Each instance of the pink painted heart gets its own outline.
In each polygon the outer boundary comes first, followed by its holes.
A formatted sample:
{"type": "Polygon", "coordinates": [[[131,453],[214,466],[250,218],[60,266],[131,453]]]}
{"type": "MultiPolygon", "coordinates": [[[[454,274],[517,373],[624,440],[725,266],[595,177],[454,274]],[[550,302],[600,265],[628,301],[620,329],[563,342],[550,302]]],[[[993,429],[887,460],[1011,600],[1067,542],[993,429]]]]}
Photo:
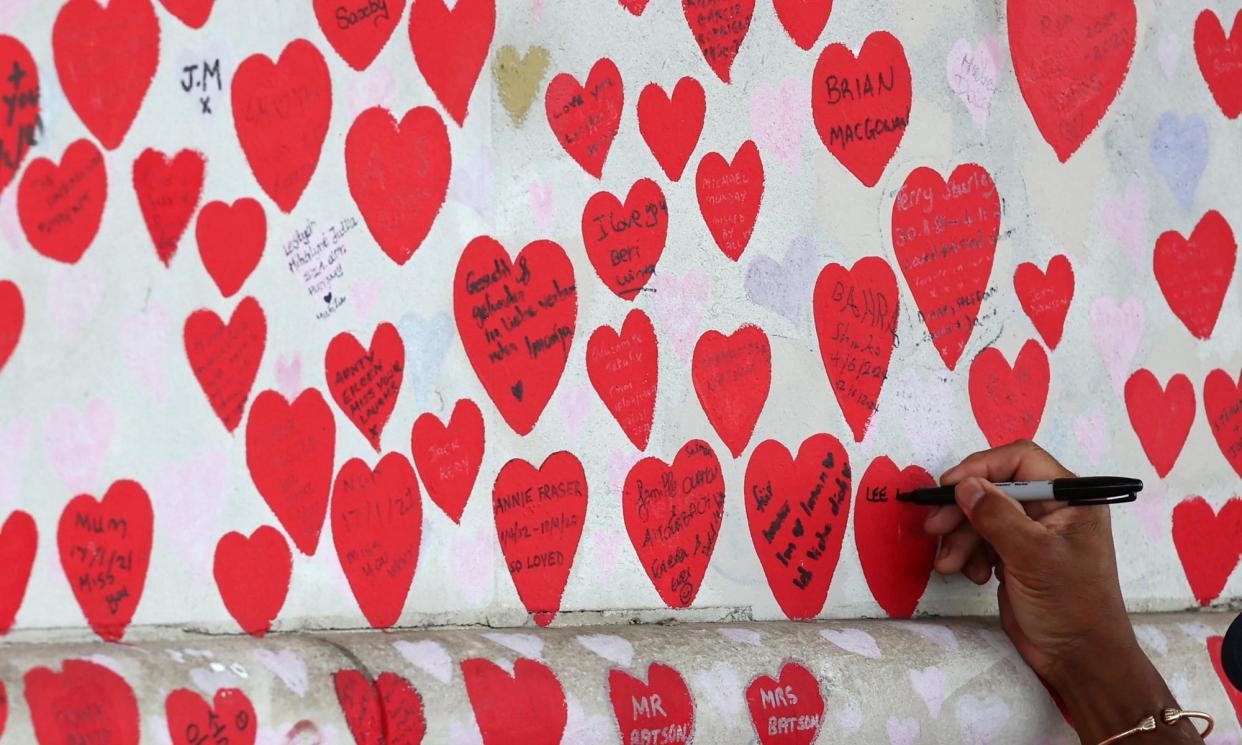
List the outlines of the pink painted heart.
{"type": "Polygon", "coordinates": [[[171,346],[171,321],[167,310],[161,305],[153,301],[141,312],[122,320],[120,330],[120,342],[122,355],[128,369],[133,376],[135,385],[159,405],[166,400],[169,387],[168,380],[168,363],[171,346]]]}
{"type": "Polygon", "coordinates": [[[763,152],[772,152],[793,174],[800,172],[802,140],[806,129],[805,104],[801,96],[803,85],[797,78],[791,76],[784,79],[774,88],[761,83],[757,84],[749,102],[749,118],[754,138],[763,152]]]}
{"type": "Polygon", "coordinates": [[[535,180],[530,183],[528,195],[531,207],[532,214],[542,234],[549,234],[554,219],[555,201],[555,194],[552,183],[535,180]]]}
{"type": "Polygon", "coordinates": [[[71,267],[52,267],[47,282],[47,297],[51,317],[64,342],[77,336],[93,319],[104,294],[104,286],[99,270],[90,264],[71,267]]]}
{"type": "Polygon", "coordinates": [[[1092,465],[1098,465],[1110,442],[1110,434],[1106,417],[1101,409],[1093,409],[1089,413],[1077,416],[1074,421],[1074,430],[1076,438],[1085,455],[1092,465]]]}
{"type": "Polygon", "coordinates": [[[1131,363],[1138,348],[1144,325],[1144,312],[1141,302],[1135,298],[1129,298],[1119,305],[1111,296],[1101,296],[1094,301],[1090,309],[1090,325],[1096,345],[1116,392],[1121,395],[1131,369],[1131,363]]]}
{"type": "Polygon", "coordinates": [[[569,443],[577,443],[591,412],[591,403],[594,396],[590,387],[577,381],[567,381],[562,384],[559,396],[559,407],[562,425],[569,443]]]}
{"type": "Polygon", "coordinates": [[[1002,58],[998,41],[995,36],[989,36],[973,46],[967,39],[959,39],[952,48],[947,59],[947,75],[950,87],[963,103],[980,130],[985,130],[992,98],[996,92],[1002,58]]]}
{"type": "Polygon", "coordinates": [[[656,290],[652,309],[657,321],[657,331],[662,339],[667,339],[682,360],[688,360],[702,330],[701,323],[710,292],[710,280],[703,268],[695,267],[680,275],[670,272],[661,272],[655,276],[650,284],[656,290]]]}
{"type": "Polygon", "coordinates": [[[95,397],[80,409],[64,403],[53,407],[45,420],[44,429],[46,446],[53,466],[69,494],[94,493],[107,485],[99,483],[99,473],[112,441],[115,420],[112,408],[105,399],[95,397]]]}
{"type": "Polygon", "coordinates": [[[1144,183],[1140,177],[1132,175],[1128,181],[1124,192],[1117,195],[1103,198],[1100,207],[1100,217],[1103,227],[1114,239],[1136,269],[1150,267],[1151,261],[1143,255],[1149,249],[1147,238],[1147,228],[1149,205],[1148,193],[1144,183]]]}
{"type": "Polygon", "coordinates": [[[185,461],[167,461],[157,466],[150,484],[150,494],[155,515],[177,515],[178,531],[164,530],[156,532],[161,547],[156,555],[173,554],[194,580],[205,586],[214,587],[213,560],[217,540],[225,530],[225,516],[229,508],[230,460],[225,451],[214,445],[195,452],[185,461]]]}
{"type": "Polygon", "coordinates": [[[276,371],[277,389],[289,400],[294,400],[303,390],[302,381],[301,358],[297,353],[293,353],[287,359],[283,354],[278,357],[276,363],[276,371]]]}
{"type": "Polygon", "coordinates": [[[1147,484],[1140,499],[1130,506],[1133,514],[1146,534],[1153,543],[1167,541],[1169,534],[1169,526],[1171,510],[1165,486],[1160,482],[1147,484]]]}

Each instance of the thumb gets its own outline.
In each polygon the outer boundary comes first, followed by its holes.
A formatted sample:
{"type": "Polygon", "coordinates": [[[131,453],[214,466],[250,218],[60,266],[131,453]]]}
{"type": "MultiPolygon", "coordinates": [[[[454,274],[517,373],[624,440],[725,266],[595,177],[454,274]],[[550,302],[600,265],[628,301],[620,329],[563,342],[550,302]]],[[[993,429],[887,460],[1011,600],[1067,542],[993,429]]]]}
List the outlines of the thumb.
{"type": "Polygon", "coordinates": [[[1022,559],[1037,547],[1041,538],[1047,534],[1046,529],[1028,516],[1019,503],[995,485],[982,478],[972,477],[959,482],[955,488],[955,495],[958,505],[983,539],[992,545],[1003,561],[1017,565],[1022,565],[1022,559]]]}

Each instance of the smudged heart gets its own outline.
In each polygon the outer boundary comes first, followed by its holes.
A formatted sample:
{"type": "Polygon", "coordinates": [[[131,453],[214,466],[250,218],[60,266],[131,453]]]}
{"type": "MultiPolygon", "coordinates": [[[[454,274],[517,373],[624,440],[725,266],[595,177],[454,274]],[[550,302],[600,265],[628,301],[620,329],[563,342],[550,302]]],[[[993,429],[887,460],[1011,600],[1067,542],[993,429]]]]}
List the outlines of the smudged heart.
{"type": "Polygon", "coordinates": [[[696,394],[710,423],[736,459],[747,445],[766,402],[771,387],[772,357],[770,345],[766,334],[756,326],[744,324],[729,335],[712,330],[704,333],[696,344],[691,369],[692,378],[696,394]]]}
{"type": "Polygon", "coordinates": [[[25,698],[30,711],[35,737],[40,743],[106,742],[112,745],[138,745],[140,733],[139,708],[132,688],[120,674],[96,662],[77,659],[65,659],[60,673],[46,667],[35,667],[23,675],[25,698]]]}

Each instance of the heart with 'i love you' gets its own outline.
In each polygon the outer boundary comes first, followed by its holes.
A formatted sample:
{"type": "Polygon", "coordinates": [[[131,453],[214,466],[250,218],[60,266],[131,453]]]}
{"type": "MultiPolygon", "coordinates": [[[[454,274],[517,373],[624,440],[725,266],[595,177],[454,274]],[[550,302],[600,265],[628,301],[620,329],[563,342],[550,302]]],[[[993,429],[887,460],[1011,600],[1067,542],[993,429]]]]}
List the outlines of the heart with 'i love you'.
{"type": "Polygon", "coordinates": [[[584,207],[581,228],[587,255],[601,280],[617,296],[627,300],[635,299],[655,273],[656,265],[664,249],[668,231],[668,208],[663,192],[657,183],[649,179],[641,179],[632,185],[623,205],[611,192],[602,191],[593,195],[584,207]]]}
{"type": "Polygon", "coordinates": [[[545,96],[545,109],[549,124],[558,141],[570,156],[590,175],[600,178],[610,149],[618,130],[624,101],[623,85],[620,73],[613,61],[606,57],[598,60],[591,69],[585,83],[581,84],[570,73],[560,73],[549,83],[545,96]]]}

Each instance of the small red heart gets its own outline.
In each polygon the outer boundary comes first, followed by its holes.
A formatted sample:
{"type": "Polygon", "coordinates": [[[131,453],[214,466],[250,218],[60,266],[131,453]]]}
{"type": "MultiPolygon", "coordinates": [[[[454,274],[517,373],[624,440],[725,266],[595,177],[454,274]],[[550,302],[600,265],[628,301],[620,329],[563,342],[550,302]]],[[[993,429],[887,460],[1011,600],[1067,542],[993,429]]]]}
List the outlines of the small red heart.
{"type": "Polygon", "coordinates": [[[46,158],[36,158],[27,167],[18,186],[17,207],[19,219],[27,239],[35,250],[46,257],[68,264],[76,264],[96,237],[107,198],[107,175],[102,153],[89,139],[74,141],[65,151],[59,165],[46,158]]]}
{"type": "MultiPolygon", "coordinates": [[[[14,510],[0,527],[0,565],[6,568],[0,576],[0,636],[6,634],[13,626],[16,615],[21,606],[27,588],[37,551],[38,537],[36,522],[26,511],[14,510]]],[[[3,714],[0,710],[0,732],[3,727],[3,714]]],[[[4,697],[0,691],[0,701],[4,697]]]]}
{"type": "Polygon", "coordinates": [[[172,745],[204,745],[209,742],[230,745],[254,745],[258,729],[258,723],[252,703],[243,691],[235,688],[222,688],[217,690],[210,706],[198,693],[182,688],[173,691],[166,697],[165,712],[172,745]]]}
{"type": "Polygon", "coordinates": [[[1220,636],[1211,636],[1206,641],[1207,647],[1212,664],[1218,676],[1233,707],[1239,723],[1242,724],[1242,692],[1231,683],[1226,674],[1222,662],[1222,654],[1224,638],[1220,636]]]}
{"type": "Polygon", "coordinates": [[[678,743],[692,743],[694,731],[694,705],[692,696],[681,674],[670,666],[653,662],[648,667],[646,682],[617,668],[608,671],[608,691],[623,743],[653,742],[678,743]]]}
{"type": "Polygon", "coordinates": [[[1140,369],[1131,375],[1125,384],[1124,395],[1130,421],[1146,456],[1160,478],[1164,478],[1172,469],[1184,445],[1196,415],[1196,403],[1193,385],[1185,374],[1175,374],[1170,378],[1166,387],[1162,387],[1155,375],[1146,369],[1140,369]]]}
{"type": "Polygon", "coordinates": [[[856,442],[861,442],[871,419],[878,407],[879,396],[888,373],[892,352],[896,345],[899,302],[895,276],[886,260],[872,256],[860,259],[848,270],[840,264],[828,264],[819,274],[813,294],[813,310],[821,357],[834,394],[856,442]]]}
{"type": "Polygon", "coordinates": [[[1237,257],[1237,244],[1229,224],[1219,212],[1211,210],[1204,215],[1187,240],[1174,230],[1163,233],[1157,241],[1153,255],[1155,277],[1171,310],[1195,337],[1206,340],[1210,337],[1217,321],[1232,278],[1237,257]]]}
{"type": "Polygon", "coordinates": [[[968,388],[972,412],[990,447],[998,447],[1021,439],[1034,440],[1046,404],[1050,374],[1047,356],[1040,344],[1032,339],[1027,341],[1019,352],[1012,368],[999,350],[993,347],[985,348],[970,365],[968,388]]]}
{"type": "Polygon", "coordinates": [[[362,671],[347,669],[333,673],[334,687],[349,729],[357,745],[420,745],[427,730],[422,697],[406,678],[391,672],[380,673],[373,685],[362,671]]]}
{"type": "Polygon", "coordinates": [[[892,618],[910,618],[929,583],[939,539],[923,530],[923,522],[930,508],[897,501],[897,494],[935,485],[936,481],[923,468],[912,465],[900,470],[888,456],[877,456],[869,465],[859,483],[854,511],[854,536],[860,563],[869,589],[879,605],[892,618]]]}
{"type": "Polygon", "coordinates": [[[83,123],[107,150],[114,150],[120,145],[137,115],[157,69],[159,58],[160,28],[151,0],[109,0],[105,8],[98,0],[68,0],[57,15],[52,31],[53,56],[61,86],[66,98],[83,123]]]}
{"type": "Polygon", "coordinates": [[[652,82],[643,88],[637,104],[637,116],[640,133],[656,160],[670,180],[679,181],[689,159],[696,147],[703,129],[706,109],[705,93],[701,84],[693,77],[685,76],[678,81],[670,98],[658,84],[652,82]]]}
{"type": "Polygon", "coordinates": [[[92,629],[105,641],[117,642],[121,640],[142,597],[151,552],[153,515],[149,497],[141,485],[131,480],[121,480],[112,484],[101,501],[83,493],[72,499],[62,511],[58,526],[57,539],[61,565],[76,599],[92,629]]]}
{"type": "Polygon", "coordinates": [[[1020,303],[1041,337],[1050,349],[1055,349],[1061,340],[1066,316],[1073,297],[1075,284],[1073,271],[1069,260],[1063,255],[1058,254],[1049,261],[1046,272],[1039,269],[1037,265],[1029,262],[1021,263],[1014,274],[1014,287],[1020,303]]]}
{"type": "Polygon", "coordinates": [[[897,259],[936,348],[949,370],[955,369],[978,318],[982,302],[988,295],[988,282],[994,260],[1001,215],[1001,201],[989,173],[978,164],[963,164],[954,169],[947,182],[934,169],[919,167],[908,176],[895,199],[892,215],[892,240],[897,259]],[[947,246],[957,246],[955,251],[943,250],[947,246]]]}
{"type": "Polygon", "coordinates": [[[683,12],[689,27],[708,65],[723,82],[730,83],[731,68],[748,32],[754,12],[755,0],[682,0],[683,12]]]}
{"type": "Polygon", "coordinates": [[[1228,119],[1235,119],[1242,115],[1242,9],[1236,14],[1230,34],[1227,39],[1221,21],[1212,10],[1206,9],[1201,12],[1196,21],[1194,33],[1194,48],[1201,73],[1219,107],[1228,119]]]}
{"type": "Polygon", "coordinates": [[[821,34],[829,19],[832,8],[832,0],[774,0],[774,6],[778,19],[796,45],[804,50],[810,50],[821,34]]]}
{"type": "Polygon", "coordinates": [[[822,723],[824,704],[818,681],[814,675],[801,664],[787,661],[781,669],[777,680],[765,675],[755,678],[746,689],[746,700],[760,745],[811,745],[816,739],[822,723]]]}
{"type": "Polygon", "coordinates": [[[113,745],[138,745],[140,734],[139,708],[132,689],[123,677],[104,666],[87,660],[67,659],[62,663],[62,672],[57,673],[46,667],[35,667],[24,675],[25,698],[30,712],[36,741],[42,743],[83,743],[98,742],[113,745]]]}
{"type": "Polygon", "coordinates": [[[662,600],[671,608],[686,608],[692,604],[703,580],[719,535],[725,500],[725,484],[718,458],[709,444],[701,440],[691,440],[679,450],[671,466],[656,457],[647,457],[635,464],[628,473],[622,495],[623,514],[627,532],[644,569],[662,600]]]}
{"type": "Polygon", "coordinates": [[[460,663],[467,692],[484,745],[560,745],[566,724],[568,713],[564,690],[553,672],[538,661],[522,658],[515,661],[512,675],[490,660],[473,657],[460,663]]]}
{"type": "Polygon", "coordinates": [[[646,449],[652,428],[657,392],[658,370],[658,347],[654,328],[649,318],[642,310],[634,308],[627,314],[619,334],[610,327],[602,325],[594,331],[589,339],[586,354],[587,374],[598,395],[635,447],[641,451],[646,449]]]}
{"type": "Polygon", "coordinates": [[[745,324],[728,336],[713,330],[704,333],[695,345],[692,363],[692,377],[696,393],[709,421],[736,459],[748,443],[767,399],[771,384],[771,349],[766,334],[756,326],[745,324]]]}
{"type": "Polygon", "coordinates": [[[415,0],[411,7],[409,22],[409,36],[415,62],[426,81],[447,113],[461,126],[467,116],[470,97],[486,60],[495,30],[496,8],[495,0],[458,0],[450,11],[444,0],[415,0]]]}
{"type": "Polygon", "coordinates": [[[24,325],[25,312],[23,298],[19,288],[14,282],[7,280],[0,280],[0,371],[2,371],[14,352],[20,339],[24,325]]]}
{"type": "Polygon", "coordinates": [[[1217,513],[1202,497],[1197,496],[1183,501],[1174,508],[1172,515],[1172,532],[1173,542],[1194,596],[1201,605],[1206,606],[1219,596],[1242,557],[1242,498],[1230,498],[1217,513]]]}
{"type": "Polygon", "coordinates": [[[485,441],[484,421],[479,407],[470,399],[460,399],[455,405],[447,427],[432,413],[423,413],[414,423],[411,434],[411,449],[414,462],[429,497],[455,523],[460,524],[460,520],[477,478],[484,453],[485,441]]]}
{"type": "Polygon", "coordinates": [[[580,85],[575,77],[568,73],[561,73],[555,76],[548,86],[545,96],[545,111],[550,126],[558,141],[569,155],[589,174],[600,178],[610,149],[618,130],[624,102],[623,82],[619,71],[611,59],[605,57],[598,60],[591,68],[585,85],[580,85]]]}
{"type": "Polygon", "coordinates": [[[373,471],[362,459],[354,458],[343,465],[334,482],[331,509],[332,534],[338,558],[363,615],[374,628],[386,628],[395,624],[400,616],[417,567],[422,535],[422,511],[420,493],[413,469],[405,457],[395,452],[384,455],[373,471]]]}
{"type": "Polygon", "coordinates": [[[615,295],[626,300],[635,299],[654,274],[656,265],[665,247],[668,229],[668,207],[660,186],[650,179],[641,179],[632,185],[623,204],[609,191],[600,191],[593,195],[585,205],[581,223],[582,234],[588,257],[600,278],[615,295]]]}
{"type": "Polygon", "coordinates": [[[209,18],[215,0],[160,0],[166,10],[192,29],[198,29],[203,27],[209,18]]]}
{"type": "Polygon", "coordinates": [[[812,619],[822,611],[839,558],[849,513],[852,476],[848,455],[838,440],[830,434],[817,434],[805,439],[795,460],[784,445],[774,440],[767,440],[756,447],[749,460],[745,474],[746,514],[752,541],[771,590],[783,613],[791,619],[812,619]]]}
{"type": "Polygon", "coordinates": [[[829,152],[867,187],[876,185],[902,140],[910,117],[912,94],[912,78],[905,52],[899,40],[887,31],[875,31],[864,42],[857,57],[843,43],[828,45],[821,53],[813,73],[811,99],[813,119],[820,138],[829,152]]]}
{"type": "Polygon", "coordinates": [[[1222,453],[1238,475],[1242,478],[1242,372],[1236,382],[1224,369],[1217,369],[1210,372],[1205,380],[1203,397],[1206,414],[1213,434],[1222,453]]]}
{"type": "Polygon", "coordinates": [[[36,133],[41,134],[42,122],[39,95],[40,90],[38,69],[26,46],[17,38],[0,33],[0,71],[5,71],[4,117],[0,118],[0,142],[5,144],[0,151],[0,193],[12,181],[29,151],[36,143],[36,133]]]}
{"type": "Polygon", "coordinates": [[[620,5],[634,15],[639,17],[644,12],[649,0],[619,0],[620,5]]]}
{"type": "Polygon", "coordinates": [[[264,252],[267,234],[266,214],[261,204],[253,198],[241,198],[231,204],[221,201],[208,202],[199,212],[196,225],[196,237],[199,253],[205,268],[224,297],[231,297],[239,291],[258,264],[264,252]]]}
{"type": "Polygon", "coordinates": [[[229,613],[246,633],[260,638],[269,631],[287,596],[291,581],[292,555],[283,535],[274,528],[265,525],[258,528],[248,537],[238,532],[228,532],[217,543],[213,565],[213,574],[223,602],[229,613]]]}
{"type": "Polygon", "coordinates": [[[236,133],[246,159],[259,185],[284,213],[289,213],[296,206],[316,169],[330,122],[332,98],[331,77],[323,55],[306,39],[296,39],[285,47],[276,63],[263,54],[252,54],[237,67],[231,87],[231,102],[236,133]]]}
{"type": "Polygon", "coordinates": [[[378,325],[373,333],[368,350],[349,332],[342,332],[336,335],[329,344],[325,355],[325,370],[328,390],[342,411],[378,453],[380,446],[382,433],[396,405],[404,375],[405,361],[405,349],[401,336],[393,324],[384,322],[378,325]]]}
{"type": "Polygon", "coordinates": [[[248,296],[238,304],[226,326],[215,312],[209,309],[198,309],[187,318],[184,328],[184,344],[189,363],[213,410],[229,432],[233,432],[240,422],[263,356],[266,342],[266,320],[262,309],[254,298],[248,296]]]}
{"type": "Polygon", "coordinates": [[[701,159],[696,174],[696,193],[702,215],[717,245],[725,256],[736,262],[749,243],[761,205],[765,180],[763,166],[758,149],[752,140],[748,140],[739,147],[730,163],[718,152],[710,152],[701,159]]]}
{"type": "Polygon", "coordinates": [[[523,459],[512,459],[502,467],[495,481],[492,500],[496,531],[506,563],[522,602],[540,627],[549,625],[559,610],[584,525],[588,499],[587,481],[580,461],[570,453],[562,451],[549,455],[538,469],[523,459]]]}
{"type": "Polygon", "coordinates": [[[1043,137],[1053,148],[1061,162],[1067,161],[1097,126],[1115,98],[1127,74],[1135,47],[1137,20],[1134,0],[1098,0],[1086,7],[1078,0],[1007,0],[1008,33],[1015,74],[1022,94],[1043,137]]]}
{"type": "Polygon", "coordinates": [[[319,26],[332,47],[349,66],[358,71],[366,70],[386,45],[397,26],[404,11],[407,0],[363,0],[346,6],[338,0],[314,0],[313,7],[319,26]]]}
{"type": "Polygon", "coordinates": [[[171,159],[155,148],[147,148],[133,163],[133,183],[140,209],[160,260],[168,266],[178,247],[179,242],[198,204],[203,185],[205,162],[202,154],[192,150],[181,150],[171,159]]]}

